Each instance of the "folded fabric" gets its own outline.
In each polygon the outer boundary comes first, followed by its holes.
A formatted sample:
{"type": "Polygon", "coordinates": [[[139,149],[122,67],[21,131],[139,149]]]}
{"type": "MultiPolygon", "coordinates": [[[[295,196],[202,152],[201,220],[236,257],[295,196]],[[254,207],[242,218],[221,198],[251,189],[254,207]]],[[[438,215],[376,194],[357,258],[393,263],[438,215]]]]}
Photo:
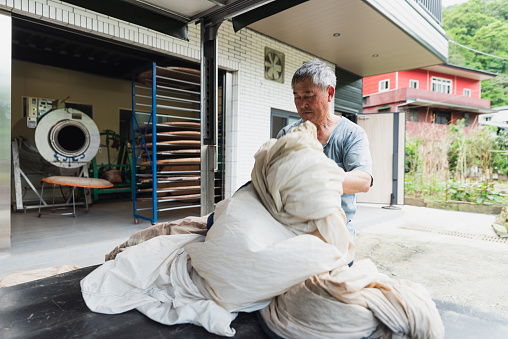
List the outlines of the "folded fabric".
{"type": "Polygon", "coordinates": [[[365,337],[386,338],[444,338],[444,327],[437,309],[428,292],[422,285],[405,280],[395,280],[378,272],[374,264],[369,259],[356,262],[351,268],[344,268],[314,276],[290,289],[284,294],[279,296],[267,307],[260,312],[267,326],[276,334],[285,338],[361,338],[365,337]]]}

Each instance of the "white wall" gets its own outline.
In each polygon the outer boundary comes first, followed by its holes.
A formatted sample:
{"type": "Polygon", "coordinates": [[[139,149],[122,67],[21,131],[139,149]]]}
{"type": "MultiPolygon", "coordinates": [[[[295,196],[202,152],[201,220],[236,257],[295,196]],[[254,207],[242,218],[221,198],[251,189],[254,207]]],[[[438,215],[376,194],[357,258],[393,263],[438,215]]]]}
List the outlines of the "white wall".
{"type": "MultiPolygon", "coordinates": [[[[236,140],[235,144],[229,146],[226,151],[233,168],[230,174],[232,193],[240,186],[249,180],[254,161],[254,155],[261,145],[270,138],[271,108],[295,112],[291,84],[292,74],[305,62],[311,60],[314,56],[251,30],[244,29],[235,34],[230,21],[223,23],[219,30],[219,63],[225,59],[232,65],[236,65],[235,94],[233,106],[236,122],[226,133],[226,138],[236,140]],[[273,81],[264,79],[264,49],[267,46],[285,54],[285,80],[283,84],[273,81]]],[[[328,63],[333,70],[335,65],[328,63]]],[[[330,106],[333,110],[333,100],[330,106]]]]}

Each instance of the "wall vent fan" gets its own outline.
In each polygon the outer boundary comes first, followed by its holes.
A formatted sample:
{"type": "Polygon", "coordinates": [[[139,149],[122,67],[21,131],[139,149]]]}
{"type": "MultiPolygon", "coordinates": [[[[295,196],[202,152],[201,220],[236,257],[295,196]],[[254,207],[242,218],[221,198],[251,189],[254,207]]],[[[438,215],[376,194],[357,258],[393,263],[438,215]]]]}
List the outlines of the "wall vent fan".
{"type": "Polygon", "coordinates": [[[265,47],[264,78],[266,79],[274,81],[281,83],[284,83],[285,60],[284,53],[274,50],[268,47],[265,47]]]}

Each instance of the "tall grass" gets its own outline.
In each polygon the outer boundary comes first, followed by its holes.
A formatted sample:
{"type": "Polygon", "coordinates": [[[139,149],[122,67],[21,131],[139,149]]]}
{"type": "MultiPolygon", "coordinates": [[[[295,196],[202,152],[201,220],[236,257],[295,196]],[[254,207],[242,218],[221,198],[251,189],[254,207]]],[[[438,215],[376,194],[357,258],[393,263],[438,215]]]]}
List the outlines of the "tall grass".
{"type": "Polygon", "coordinates": [[[418,135],[406,138],[406,195],[414,197],[429,198],[437,200],[460,200],[478,202],[493,201],[498,202],[504,196],[494,190],[492,182],[490,178],[492,173],[492,150],[495,145],[495,136],[489,128],[473,129],[467,132],[462,119],[457,125],[446,126],[433,124],[423,124],[418,135]]]}

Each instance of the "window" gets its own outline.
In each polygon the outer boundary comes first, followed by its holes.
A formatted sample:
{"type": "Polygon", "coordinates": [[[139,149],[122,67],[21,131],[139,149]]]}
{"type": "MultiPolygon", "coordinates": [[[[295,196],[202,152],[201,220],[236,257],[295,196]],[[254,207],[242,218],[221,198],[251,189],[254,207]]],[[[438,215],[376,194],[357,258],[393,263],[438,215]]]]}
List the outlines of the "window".
{"type": "Polygon", "coordinates": [[[409,83],[409,87],[412,88],[418,89],[419,87],[419,82],[416,80],[410,80],[409,83]]]}
{"type": "Polygon", "coordinates": [[[469,113],[465,113],[464,116],[464,122],[466,127],[472,126],[471,125],[471,115],[469,113]]]}
{"type": "Polygon", "coordinates": [[[271,113],[271,138],[276,138],[277,135],[282,128],[300,119],[299,114],[295,113],[284,111],[272,108],[271,113]]]}
{"type": "Polygon", "coordinates": [[[467,97],[471,97],[471,89],[464,88],[463,91],[463,95],[467,97]]]}
{"type": "Polygon", "coordinates": [[[441,124],[446,125],[450,123],[451,121],[451,113],[449,112],[440,111],[436,111],[434,112],[433,113],[433,120],[435,124],[441,124]]]}
{"type": "Polygon", "coordinates": [[[380,93],[382,91],[386,91],[390,89],[390,83],[388,78],[387,80],[383,80],[379,82],[379,89],[380,93]]]}
{"type": "Polygon", "coordinates": [[[408,117],[408,121],[415,122],[419,122],[419,109],[417,108],[409,108],[408,117]]]}
{"type": "Polygon", "coordinates": [[[84,113],[93,119],[93,107],[92,105],[73,103],[65,102],[65,108],[70,108],[78,110],[84,113]]]}
{"type": "Polygon", "coordinates": [[[432,77],[431,80],[431,90],[437,92],[449,94],[452,94],[452,80],[442,78],[432,77]]]}
{"type": "Polygon", "coordinates": [[[132,143],[132,111],[130,110],[120,109],[119,112],[119,135],[125,138],[128,142],[132,143]]]}

